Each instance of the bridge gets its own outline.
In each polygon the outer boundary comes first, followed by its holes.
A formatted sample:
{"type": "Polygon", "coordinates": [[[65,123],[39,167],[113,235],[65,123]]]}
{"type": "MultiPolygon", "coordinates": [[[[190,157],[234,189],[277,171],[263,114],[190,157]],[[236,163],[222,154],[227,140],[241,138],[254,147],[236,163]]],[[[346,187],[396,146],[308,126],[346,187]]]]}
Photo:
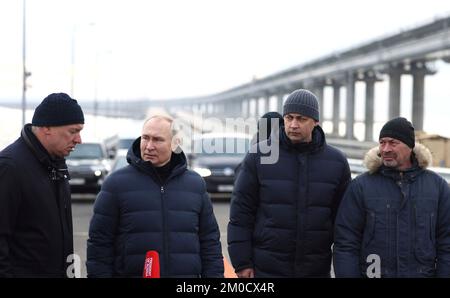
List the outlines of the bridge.
{"type": "Polygon", "coordinates": [[[283,102],[288,94],[296,88],[305,88],[311,90],[318,96],[322,116],[324,107],[323,100],[324,87],[331,86],[333,90],[333,115],[331,120],[333,124],[333,135],[338,135],[339,122],[340,96],[341,87],[346,89],[345,138],[350,140],[354,139],[355,110],[355,82],[360,81],[365,82],[365,140],[373,141],[374,106],[375,102],[375,84],[387,78],[389,82],[389,100],[388,119],[392,118],[400,115],[401,75],[411,75],[413,80],[412,121],[417,130],[423,130],[423,123],[425,76],[434,74],[433,62],[439,59],[450,63],[450,17],[445,17],[412,29],[363,44],[338,53],[334,53],[316,60],[305,63],[219,93],[199,97],[179,98],[168,100],[157,100],[149,101],[149,105],[163,106],[172,113],[181,109],[192,112],[201,113],[205,116],[236,117],[236,115],[243,117],[258,117],[269,110],[269,104],[271,100],[276,100],[277,111],[281,111],[283,102]]]}
{"type": "Polygon", "coordinates": [[[400,115],[401,81],[402,74],[412,76],[413,85],[412,104],[412,122],[417,130],[423,130],[425,76],[437,73],[432,64],[439,59],[450,63],[450,15],[399,33],[358,45],[346,50],[295,66],[260,79],[256,79],[252,81],[219,93],[203,96],[168,99],[143,99],[116,101],[94,101],[81,103],[85,112],[97,115],[142,119],[146,117],[148,109],[155,107],[163,107],[172,114],[181,110],[192,113],[200,113],[205,117],[253,117],[258,118],[275,105],[280,112],[287,94],[298,88],[306,88],[318,95],[321,115],[324,115],[324,87],[333,89],[332,114],[332,131],[331,136],[339,137],[339,125],[341,120],[339,116],[341,102],[340,93],[342,87],[346,89],[345,124],[345,139],[354,140],[355,110],[355,83],[359,81],[365,83],[365,114],[364,121],[366,141],[373,141],[375,98],[375,85],[382,80],[389,81],[389,95],[388,120],[400,115]]]}

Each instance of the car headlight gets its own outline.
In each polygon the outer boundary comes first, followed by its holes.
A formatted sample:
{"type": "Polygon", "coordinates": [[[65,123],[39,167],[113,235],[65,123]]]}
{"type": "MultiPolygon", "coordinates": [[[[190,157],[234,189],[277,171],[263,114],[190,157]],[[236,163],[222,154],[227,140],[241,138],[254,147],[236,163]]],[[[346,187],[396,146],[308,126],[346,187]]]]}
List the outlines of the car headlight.
{"type": "Polygon", "coordinates": [[[93,171],[95,176],[98,177],[102,176],[102,174],[106,172],[106,171],[105,167],[101,166],[92,166],[90,167],[92,171],[93,171]]]}
{"type": "Polygon", "coordinates": [[[193,168],[194,171],[198,173],[201,177],[207,177],[211,175],[211,170],[207,168],[204,168],[197,167],[193,168]]]}

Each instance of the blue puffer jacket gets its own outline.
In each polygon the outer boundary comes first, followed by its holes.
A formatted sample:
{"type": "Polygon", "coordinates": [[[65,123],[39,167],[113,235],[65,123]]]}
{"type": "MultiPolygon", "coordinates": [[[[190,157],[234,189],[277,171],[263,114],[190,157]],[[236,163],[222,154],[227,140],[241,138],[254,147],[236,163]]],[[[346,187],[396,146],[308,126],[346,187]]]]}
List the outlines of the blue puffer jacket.
{"type": "MultiPolygon", "coordinates": [[[[230,221],[228,227],[228,250],[234,268],[238,271],[247,268],[254,268],[256,277],[328,277],[331,269],[331,247],[333,239],[333,224],[338,205],[350,180],[350,173],[347,161],[341,152],[325,143],[325,135],[318,125],[313,132],[313,140],[310,145],[294,148],[284,133],[284,129],[280,129],[279,160],[273,164],[263,164],[260,159],[265,155],[261,153],[248,153],[244,160],[235,184],[230,210],[230,221]]],[[[267,145],[265,140],[262,144],[267,145]]]]}
{"type": "Polygon", "coordinates": [[[166,182],[162,186],[151,163],[140,159],[139,138],[134,143],[127,156],[130,165],[112,174],[106,180],[96,200],[94,207],[94,214],[90,225],[87,252],[87,267],[88,277],[142,277],[146,252],[150,250],[159,251],[161,277],[223,277],[224,268],[220,240],[220,234],[213,210],[204,182],[200,176],[186,168],[186,159],[184,154],[172,154],[171,162],[176,164],[166,182]]]}
{"type": "Polygon", "coordinates": [[[349,186],[339,210],[336,222],[334,253],[334,268],[337,277],[374,277],[379,272],[381,277],[450,277],[450,190],[445,180],[433,172],[425,169],[431,159],[431,154],[422,144],[416,144],[414,151],[416,159],[413,167],[401,174],[397,171],[384,167],[378,153],[378,147],[369,151],[365,159],[369,172],[357,177],[349,186]]]}

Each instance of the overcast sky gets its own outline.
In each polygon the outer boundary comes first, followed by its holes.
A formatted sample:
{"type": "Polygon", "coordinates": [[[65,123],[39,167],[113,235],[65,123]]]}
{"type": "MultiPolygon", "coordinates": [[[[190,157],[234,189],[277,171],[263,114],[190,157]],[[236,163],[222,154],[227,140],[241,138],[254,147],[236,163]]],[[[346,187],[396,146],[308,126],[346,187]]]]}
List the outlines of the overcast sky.
{"type": "MultiPolygon", "coordinates": [[[[41,99],[51,92],[60,91],[66,92],[81,100],[97,98],[103,99],[150,98],[157,99],[201,95],[219,92],[250,81],[254,77],[258,78],[336,51],[344,50],[386,35],[397,33],[403,29],[408,29],[449,14],[450,10],[450,1],[436,0],[417,1],[389,0],[366,1],[362,0],[327,1],[323,0],[306,1],[296,0],[141,0],[108,1],[94,0],[27,0],[27,65],[30,72],[28,98],[41,99]]],[[[0,5],[0,100],[19,99],[21,94],[22,36],[22,0],[1,0],[0,5]]]]}

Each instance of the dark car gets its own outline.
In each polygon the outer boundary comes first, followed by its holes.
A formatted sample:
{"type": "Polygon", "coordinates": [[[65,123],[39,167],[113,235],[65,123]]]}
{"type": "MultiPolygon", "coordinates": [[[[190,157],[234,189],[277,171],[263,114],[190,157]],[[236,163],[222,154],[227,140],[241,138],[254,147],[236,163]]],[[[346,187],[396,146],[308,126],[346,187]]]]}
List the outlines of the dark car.
{"type": "Polygon", "coordinates": [[[85,142],[76,146],[74,151],[67,157],[67,162],[69,173],[71,178],[69,182],[72,192],[80,192],[97,193],[99,190],[106,176],[110,170],[110,165],[104,144],[100,142],[85,142]]]}
{"type": "Polygon", "coordinates": [[[118,150],[116,155],[112,163],[110,174],[117,170],[118,170],[128,165],[127,159],[126,158],[128,150],[123,149],[119,149],[121,150],[118,150]]]}
{"type": "Polygon", "coordinates": [[[188,155],[190,168],[202,176],[206,182],[207,190],[213,198],[229,198],[233,188],[236,167],[241,163],[250,146],[251,136],[244,134],[232,134],[224,133],[220,134],[214,133],[208,133],[194,139],[192,149],[193,152],[188,155]]]}

